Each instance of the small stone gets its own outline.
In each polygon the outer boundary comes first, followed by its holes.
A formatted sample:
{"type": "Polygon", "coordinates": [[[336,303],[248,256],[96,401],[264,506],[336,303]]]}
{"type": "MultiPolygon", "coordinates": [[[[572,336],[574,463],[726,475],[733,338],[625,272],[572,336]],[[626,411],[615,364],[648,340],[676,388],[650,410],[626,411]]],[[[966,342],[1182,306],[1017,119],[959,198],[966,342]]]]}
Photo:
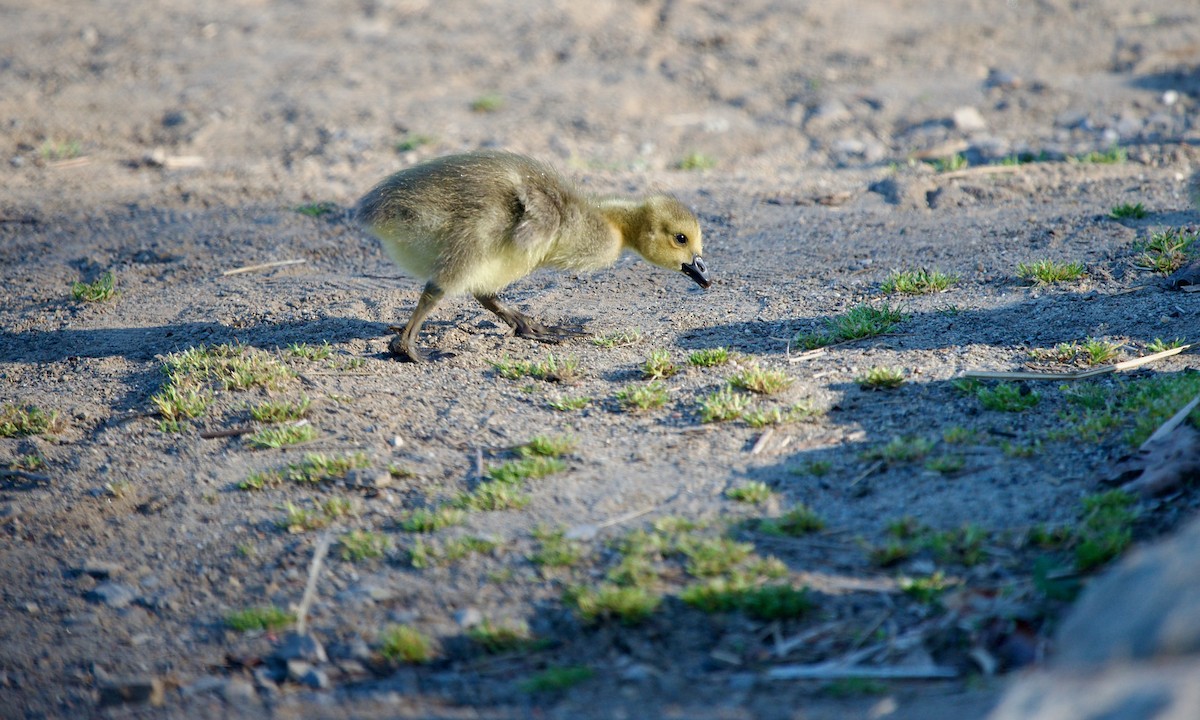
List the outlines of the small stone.
{"type": "Polygon", "coordinates": [[[222,688],[222,695],[226,701],[232,705],[238,705],[247,703],[256,699],[256,691],[252,684],[247,681],[238,679],[229,679],[224,684],[222,688]]]}
{"type": "Polygon", "coordinates": [[[291,660],[303,660],[317,664],[324,664],[328,659],[324,647],[313,635],[290,632],[284,638],[273,656],[284,662],[291,660]]]}
{"type": "Polygon", "coordinates": [[[355,469],[348,472],[344,480],[344,484],[348,487],[353,487],[375,489],[386,487],[392,484],[393,479],[390,473],[369,469],[355,469]]]}
{"type": "Polygon", "coordinates": [[[1022,79],[1013,72],[993,68],[988,70],[988,75],[985,81],[985,86],[1007,89],[1015,89],[1020,87],[1023,83],[1022,79]]]}
{"type": "Polygon", "coordinates": [[[312,664],[302,660],[293,659],[286,662],[287,674],[288,679],[294,681],[298,681],[313,669],[312,664]]]}
{"type": "Polygon", "coordinates": [[[164,690],[162,681],[157,678],[124,678],[120,679],[109,679],[99,686],[99,703],[101,707],[106,707],[123,704],[146,703],[155,706],[161,705],[164,700],[164,690]]]}
{"type": "Polygon", "coordinates": [[[600,529],[594,524],[582,524],[569,528],[564,534],[564,538],[570,540],[589,541],[595,538],[600,529]]]}
{"type": "Polygon", "coordinates": [[[225,678],[214,676],[204,676],[181,688],[182,693],[187,696],[222,690],[227,682],[225,678]]]}
{"type": "Polygon", "coordinates": [[[314,689],[327,689],[330,685],[330,681],[327,673],[323,670],[315,668],[309,668],[311,669],[298,679],[300,683],[314,689]]]}
{"type": "Polygon", "coordinates": [[[85,598],[93,602],[105,605],[109,607],[118,609],[126,606],[135,600],[138,596],[136,591],[125,585],[113,582],[106,582],[100,584],[85,594],[85,598]]]}
{"type": "Polygon", "coordinates": [[[30,614],[38,614],[40,611],[40,607],[37,603],[33,602],[27,602],[24,606],[25,611],[30,614]]]}
{"type": "Polygon", "coordinates": [[[986,121],[978,109],[970,106],[963,106],[954,110],[952,114],[952,120],[956,129],[962,132],[972,132],[982,130],[986,128],[986,121]]]}
{"type": "Polygon", "coordinates": [[[1177,103],[1180,97],[1179,93],[1175,90],[1171,89],[1164,92],[1161,99],[1162,103],[1167,106],[1172,106],[1177,103]]]}
{"type": "Polygon", "coordinates": [[[105,580],[121,573],[123,569],[120,564],[114,562],[90,559],[85,561],[79,570],[82,573],[100,580],[105,580]]]}
{"type": "Polygon", "coordinates": [[[484,621],[482,612],[476,608],[468,607],[455,612],[453,616],[456,623],[463,629],[469,629],[481,625],[484,621]]]}

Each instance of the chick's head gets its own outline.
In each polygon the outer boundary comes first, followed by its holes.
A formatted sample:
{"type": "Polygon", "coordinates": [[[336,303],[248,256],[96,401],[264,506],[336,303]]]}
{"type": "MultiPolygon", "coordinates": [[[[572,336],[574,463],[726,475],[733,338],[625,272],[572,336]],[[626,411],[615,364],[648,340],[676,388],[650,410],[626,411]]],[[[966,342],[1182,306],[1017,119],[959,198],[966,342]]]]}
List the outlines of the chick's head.
{"type": "Polygon", "coordinates": [[[707,288],[710,284],[707,268],[702,257],[702,232],[697,218],[684,204],[674,197],[663,195],[656,195],[647,199],[644,204],[645,221],[641,235],[636,239],[635,246],[640,254],[648,261],[663,268],[684,272],[702,287],[707,288]]]}

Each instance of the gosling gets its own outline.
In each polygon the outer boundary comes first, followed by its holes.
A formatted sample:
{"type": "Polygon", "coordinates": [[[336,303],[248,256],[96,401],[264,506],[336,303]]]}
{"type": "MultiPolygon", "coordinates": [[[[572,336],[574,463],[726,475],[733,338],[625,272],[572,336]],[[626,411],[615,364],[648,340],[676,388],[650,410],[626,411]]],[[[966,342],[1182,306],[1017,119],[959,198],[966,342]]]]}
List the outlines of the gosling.
{"type": "Polygon", "coordinates": [[[584,197],[547,165],[521,155],[496,151],[480,151],[438,158],[396,173],[382,181],[360,200],[355,211],[359,222],[381,241],[388,254],[405,270],[427,282],[407,325],[388,344],[393,353],[414,363],[427,360],[416,342],[425,319],[445,295],[469,294],[513,329],[516,336],[554,343],[584,333],[581,326],[547,326],[501,302],[496,293],[542,266],[575,271],[598,270],[613,265],[625,249],[632,249],[652,264],[684,273],[705,289],[711,282],[702,254],[701,230],[696,216],[676,198],[655,194],[640,202],[620,199],[584,197]]]}

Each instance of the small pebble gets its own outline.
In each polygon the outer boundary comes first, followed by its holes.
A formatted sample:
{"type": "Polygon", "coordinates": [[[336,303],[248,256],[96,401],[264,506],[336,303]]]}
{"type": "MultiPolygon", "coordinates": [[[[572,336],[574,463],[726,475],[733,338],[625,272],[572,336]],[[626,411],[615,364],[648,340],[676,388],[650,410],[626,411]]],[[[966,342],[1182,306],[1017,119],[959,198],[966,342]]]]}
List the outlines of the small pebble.
{"type": "Polygon", "coordinates": [[[107,680],[99,686],[99,706],[104,707],[123,704],[146,703],[155,706],[161,705],[164,700],[164,690],[162,681],[157,678],[125,678],[107,680]]]}
{"type": "Polygon", "coordinates": [[[128,586],[114,582],[106,582],[98,585],[85,595],[85,599],[116,609],[122,608],[128,605],[138,597],[137,592],[128,586]]]}
{"type": "Polygon", "coordinates": [[[87,559],[80,568],[80,572],[88,575],[100,580],[105,580],[121,573],[123,568],[120,564],[114,562],[92,559],[87,559]]]}
{"type": "Polygon", "coordinates": [[[453,616],[456,623],[464,629],[469,629],[481,625],[484,620],[482,612],[476,608],[468,607],[455,612],[453,616]]]}
{"type": "Polygon", "coordinates": [[[291,660],[302,660],[318,664],[326,663],[328,659],[323,645],[311,634],[300,634],[293,632],[287,634],[274,654],[274,657],[284,662],[291,660]]]}

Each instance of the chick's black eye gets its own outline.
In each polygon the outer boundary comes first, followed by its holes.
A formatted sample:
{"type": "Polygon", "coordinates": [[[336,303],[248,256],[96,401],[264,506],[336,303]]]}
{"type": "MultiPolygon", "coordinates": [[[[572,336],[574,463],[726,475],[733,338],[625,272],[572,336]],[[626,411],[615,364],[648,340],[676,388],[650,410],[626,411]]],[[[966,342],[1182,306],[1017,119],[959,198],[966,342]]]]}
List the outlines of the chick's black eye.
{"type": "Polygon", "coordinates": [[[676,233],[674,237],[675,242],[680,245],[686,245],[688,241],[687,235],[680,233],[676,233]]]}

